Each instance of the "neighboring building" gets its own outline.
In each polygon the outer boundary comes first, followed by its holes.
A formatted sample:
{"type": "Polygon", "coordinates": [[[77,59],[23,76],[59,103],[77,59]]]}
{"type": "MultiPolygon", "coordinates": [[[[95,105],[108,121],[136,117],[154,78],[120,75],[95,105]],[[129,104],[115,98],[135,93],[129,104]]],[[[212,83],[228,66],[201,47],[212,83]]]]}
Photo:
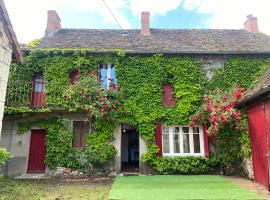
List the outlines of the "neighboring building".
{"type": "Polygon", "coordinates": [[[254,176],[254,180],[262,185],[268,189],[270,188],[270,175],[269,171],[270,167],[269,163],[270,147],[270,95],[270,68],[269,66],[265,73],[249,88],[244,96],[241,100],[238,105],[241,108],[246,108],[248,113],[249,125],[250,136],[252,156],[254,176]]]}
{"type": "MultiPolygon", "coordinates": [[[[6,93],[8,79],[10,66],[12,59],[17,62],[22,62],[23,60],[21,51],[17,40],[10,21],[7,11],[4,4],[3,0],[0,0],[0,133],[2,129],[2,121],[4,113],[4,108],[6,93]]],[[[1,133],[0,136],[1,138],[1,133]]]]}
{"type": "MultiPolygon", "coordinates": [[[[70,49],[87,49],[93,54],[108,56],[120,49],[130,56],[150,56],[156,54],[163,54],[169,57],[181,58],[183,56],[199,61],[208,79],[212,78],[213,70],[224,67],[227,57],[234,56],[270,57],[270,37],[258,31],[257,18],[249,15],[245,25],[245,29],[241,30],[189,29],[150,29],[150,12],[142,12],[142,25],[141,30],[80,29],[62,29],[60,17],[55,11],[48,11],[48,22],[45,36],[35,49],[48,49],[52,51],[62,51],[63,55],[68,56],[70,49]]],[[[14,157],[9,162],[6,173],[9,175],[36,172],[44,173],[46,169],[44,162],[45,154],[45,131],[35,126],[25,134],[18,134],[18,123],[23,115],[10,115],[6,114],[0,145],[11,151],[14,157]]],[[[155,119],[156,127],[156,143],[160,148],[159,156],[202,156],[207,157],[209,153],[209,142],[204,128],[200,126],[192,128],[187,124],[176,124],[172,126],[167,126],[155,119]]],[[[116,126],[112,143],[117,150],[117,154],[114,161],[111,165],[111,171],[121,172],[127,169],[138,170],[142,173],[149,171],[140,158],[147,152],[147,145],[143,138],[138,134],[138,130],[129,124],[123,123],[116,126]]],[[[20,91],[12,90],[18,92],[17,99],[7,98],[7,106],[14,107],[22,105],[31,109],[40,108],[47,108],[45,97],[51,95],[60,95],[59,103],[63,94],[56,89],[61,86],[55,85],[55,90],[46,93],[46,84],[54,84],[45,79],[47,67],[33,71],[26,85],[27,89],[20,91]],[[20,98],[25,92],[29,95],[24,99],[20,98]]],[[[36,119],[47,119],[58,116],[72,120],[73,147],[84,147],[85,137],[90,128],[86,121],[86,115],[82,113],[67,112],[59,109],[57,102],[50,102],[52,112],[34,113],[26,119],[30,121],[36,119]]],[[[108,78],[117,79],[117,64],[107,59],[99,64],[100,73],[101,80],[108,78]]],[[[66,79],[70,77],[70,84],[74,84],[77,80],[78,68],[84,64],[91,67],[90,61],[73,62],[65,63],[75,69],[63,75],[66,79]]],[[[164,84],[163,100],[164,106],[174,106],[178,101],[171,97],[174,90],[169,84],[164,84]]],[[[105,81],[103,86],[107,87],[109,83],[105,81]]],[[[11,90],[16,88],[16,84],[11,86],[11,90]]],[[[34,67],[39,67],[37,54],[37,63],[34,67]]],[[[160,100],[163,107],[161,93],[160,100]]],[[[26,54],[32,51],[27,49],[26,54]]],[[[135,77],[139,82],[140,77],[135,77]]],[[[145,74],[146,77],[152,74],[145,74]]],[[[137,66],[137,71],[141,69],[137,66]]],[[[62,69],[53,69],[57,71],[62,69]]]]}

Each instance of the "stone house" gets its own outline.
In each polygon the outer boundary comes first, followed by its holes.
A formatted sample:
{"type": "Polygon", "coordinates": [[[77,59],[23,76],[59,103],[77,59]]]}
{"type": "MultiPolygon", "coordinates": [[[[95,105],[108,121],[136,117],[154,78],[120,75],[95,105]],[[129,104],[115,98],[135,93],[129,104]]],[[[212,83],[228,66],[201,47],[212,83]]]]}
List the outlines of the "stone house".
{"type": "Polygon", "coordinates": [[[0,132],[2,128],[2,121],[4,113],[4,105],[6,93],[7,84],[10,66],[12,59],[17,62],[23,62],[22,53],[20,49],[19,44],[17,40],[14,32],[4,3],[3,0],[1,0],[0,3],[0,68],[0,121],[0,132]]]}
{"type": "MultiPolygon", "coordinates": [[[[116,150],[116,155],[110,164],[110,170],[118,173],[122,171],[138,171],[142,173],[147,173],[149,169],[142,160],[142,156],[148,152],[149,141],[153,141],[153,130],[155,131],[155,142],[159,149],[158,155],[165,157],[191,156],[198,157],[208,157],[211,146],[204,126],[191,127],[188,123],[188,116],[184,116],[181,124],[177,122],[177,115],[171,118],[170,113],[181,113],[188,103],[187,114],[192,115],[189,109],[194,103],[188,104],[192,97],[188,96],[188,100],[176,108],[184,95],[182,91],[188,92],[194,89],[195,93],[199,93],[195,86],[202,81],[200,77],[200,69],[208,80],[213,79],[215,70],[226,69],[229,57],[260,58],[270,58],[270,37],[258,31],[257,17],[249,15],[243,29],[237,30],[195,29],[158,29],[150,28],[150,12],[142,12],[141,19],[141,29],[121,30],[99,29],[64,29],[61,25],[61,20],[56,11],[48,11],[46,34],[34,49],[24,49],[26,57],[34,60],[32,73],[27,78],[28,82],[23,90],[16,90],[18,84],[10,82],[9,89],[19,95],[8,95],[6,106],[17,111],[10,114],[8,108],[5,117],[0,146],[8,149],[14,155],[5,168],[5,174],[44,173],[50,171],[44,162],[49,150],[46,150],[49,138],[46,139],[46,128],[32,125],[24,134],[20,134],[19,125],[20,121],[46,120],[55,117],[59,117],[71,120],[72,140],[70,146],[82,148],[85,144],[87,135],[92,127],[87,122],[87,116],[80,112],[69,112],[59,107],[64,95],[58,88],[56,84],[54,89],[50,86],[56,81],[61,84],[75,84],[81,69],[90,70],[94,68],[98,69],[99,77],[102,81],[102,87],[106,89],[111,83],[115,84],[119,82],[124,91],[130,83],[124,81],[135,79],[133,83],[139,86],[126,91],[125,95],[129,97],[126,104],[129,115],[125,121],[118,122],[115,128],[111,142],[116,150]],[[160,54],[178,61],[183,57],[187,59],[179,66],[175,66],[171,63],[155,64],[155,62],[162,62],[158,56],[152,61],[146,60],[160,54]],[[122,63],[115,61],[111,54],[117,57],[124,51],[129,60],[122,63]],[[75,50],[79,50],[86,57],[80,57],[76,54],[71,54],[75,50]],[[57,68],[53,67],[63,60],[63,55],[67,61],[57,68]],[[134,62],[134,68],[124,69],[130,62],[134,62]],[[163,73],[162,67],[172,71],[167,74],[163,73]],[[177,81],[170,80],[174,78],[174,73],[179,73],[177,81]],[[96,57],[86,58],[93,55],[101,59],[96,62],[92,61],[96,57]],[[185,89],[182,84],[185,80],[190,85],[185,89]],[[161,110],[150,113],[154,106],[161,110]],[[145,97],[135,99],[136,94],[143,95],[145,97]],[[142,120],[137,118],[142,112],[144,116],[142,120]],[[146,80],[150,77],[154,77],[149,84],[146,80]],[[23,116],[25,109],[28,113],[27,117],[23,116]],[[150,106],[141,103],[147,100],[150,106]],[[172,122],[166,126],[165,120],[172,122]],[[154,75],[155,71],[159,71],[158,75],[154,75]],[[146,135],[148,130],[152,135],[146,135]],[[68,72],[64,69],[68,65],[68,72]],[[26,94],[26,98],[19,98],[26,94]],[[152,64],[157,68],[153,70],[152,64]],[[148,136],[152,139],[145,140],[148,136]],[[172,84],[178,84],[174,88],[172,84]],[[156,95],[161,98],[155,99],[156,95]],[[194,74],[193,79],[189,78],[194,74]],[[51,58],[56,60],[50,61],[51,58]]],[[[15,71],[11,72],[12,76],[16,73],[20,78],[30,70],[19,73],[15,71]]]]}

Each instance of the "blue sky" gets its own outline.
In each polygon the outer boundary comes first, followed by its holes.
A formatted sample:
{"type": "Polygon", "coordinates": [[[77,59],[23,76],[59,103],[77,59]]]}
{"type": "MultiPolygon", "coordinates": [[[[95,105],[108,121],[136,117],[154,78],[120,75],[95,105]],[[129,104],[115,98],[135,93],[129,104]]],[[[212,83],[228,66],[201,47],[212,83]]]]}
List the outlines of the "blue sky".
{"type": "MultiPolygon", "coordinates": [[[[140,15],[141,11],[150,11],[151,15],[150,22],[152,28],[223,28],[242,29],[247,15],[252,14],[258,17],[260,31],[270,34],[270,14],[267,0],[175,0],[105,0],[112,11],[123,28],[140,28],[140,15]]],[[[48,0],[44,1],[32,0],[4,0],[19,42],[26,43],[32,40],[43,36],[46,26],[47,10],[52,9],[56,10],[60,16],[63,28],[120,28],[117,24],[104,4],[102,0],[48,0]]]]}
{"type": "MultiPolygon", "coordinates": [[[[151,16],[151,27],[154,28],[209,28],[212,15],[203,13],[197,13],[192,10],[191,11],[185,10],[181,5],[163,15],[159,14],[151,16]]],[[[66,19],[62,22],[62,26],[68,28],[106,28],[119,29],[119,24],[115,23],[104,21],[102,15],[99,11],[95,11],[91,12],[85,11],[76,12],[73,7],[68,6],[63,7],[57,10],[62,19],[66,19]]],[[[140,29],[141,24],[139,15],[133,15],[131,10],[127,8],[120,10],[126,17],[130,24],[127,28],[140,29]]],[[[120,23],[121,27],[123,25],[120,23]]]]}

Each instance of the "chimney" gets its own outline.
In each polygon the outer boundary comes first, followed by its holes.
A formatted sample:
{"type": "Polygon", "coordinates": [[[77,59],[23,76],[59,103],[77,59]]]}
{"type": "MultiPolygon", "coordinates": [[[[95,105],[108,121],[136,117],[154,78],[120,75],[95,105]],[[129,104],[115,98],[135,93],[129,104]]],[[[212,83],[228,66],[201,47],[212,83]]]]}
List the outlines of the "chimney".
{"type": "Polygon", "coordinates": [[[61,29],[61,20],[58,14],[55,10],[48,10],[47,13],[47,21],[46,36],[50,36],[53,35],[53,34],[61,29]]]}
{"type": "Polygon", "coordinates": [[[255,33],[259,32],[258,29],[257,17],[252,16],[254,15],[249,15],[248,14],[247,19],[244,24],[244,29],[250,32],[255,33]]]}
{"type": "Polygon", "coordinates": [[[150,12],[146,11],[143,11],[141,14],[141,35],[143,36],[147,36],[151,35],[150,28],[150,12]]]}

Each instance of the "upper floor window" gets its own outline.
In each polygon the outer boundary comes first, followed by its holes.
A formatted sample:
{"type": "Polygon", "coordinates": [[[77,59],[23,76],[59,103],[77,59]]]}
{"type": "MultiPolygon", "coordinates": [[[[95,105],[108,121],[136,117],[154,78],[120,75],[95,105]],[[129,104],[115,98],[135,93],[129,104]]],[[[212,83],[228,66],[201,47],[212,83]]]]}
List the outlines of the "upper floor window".
{"type": "Polygon", "coordinates": [[[90,131],[90,127],[89,122],[85,121],[73,121],[73,135],[72,146],[75,147],[84,147],[86,143],[86,139],[90,131]]]}
{"type": "Polygon", "coordinates": [[[38,72],[37,74],[36,72],[33,78],[32,90],[31,101],[31,106],[36,107],[43,107],[45,103],[45,84],[42,72],[38,72]]]}
{"type": "Polygon", "coordinates": [[[174,106],[176,103],[176,99],[173,95],[174,93],[174,89],[171,85],[167,84],[165,85],[163,85],[163,104],[168,107],[169,106],[174,106]]]}
{"type": "Polygon", "coordinates": [[[102,88],[109,88],[111,84],[112,85],[116,85],[117,84],[116,77],[115,67],[114,64],[110,63],[106,64],[101,64],[100,67],[100,79],[102,88]]]}
{"type": "Polygon", "coordinates": [[[74,85],[79,81],[79,70],[75,70],[71,71],[69,75],[70,81],[71,84],[74,85]]]}
{"type": "Polygon", "coordinates": [[[162,129],[162,143],[163,155],[166,156],[186,156],[190,155],[199,156],[204,156],[204,151],[203,132],[203,128],[199,126],[192,127],[186,126],[164,126],[162,129]]]}

